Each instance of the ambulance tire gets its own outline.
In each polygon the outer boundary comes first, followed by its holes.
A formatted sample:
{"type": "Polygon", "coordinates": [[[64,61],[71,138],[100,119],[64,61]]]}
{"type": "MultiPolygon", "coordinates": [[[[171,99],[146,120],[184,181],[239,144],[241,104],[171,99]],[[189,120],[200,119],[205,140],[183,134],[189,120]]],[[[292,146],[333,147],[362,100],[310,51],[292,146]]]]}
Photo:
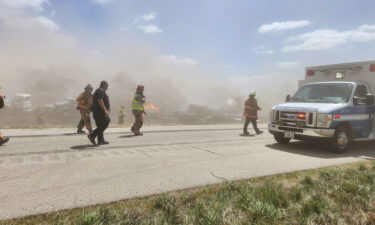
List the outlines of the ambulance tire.
{"type": "Polygon", "coordinates": [[[281,134],[274,134],[274,137],[276,141],[280,144],[289,144],[290,140],[291,140],[290,138],[286,138],[281,134]]]}
{"type": "Polygon", "coordinates": [[[341,126],[336,130],[331,144],[331,148],[334,153],[336,153],[341,154],[346,152],[350,144],[351,140],[351,133],[350,129],[344,126],[341,126]]]}

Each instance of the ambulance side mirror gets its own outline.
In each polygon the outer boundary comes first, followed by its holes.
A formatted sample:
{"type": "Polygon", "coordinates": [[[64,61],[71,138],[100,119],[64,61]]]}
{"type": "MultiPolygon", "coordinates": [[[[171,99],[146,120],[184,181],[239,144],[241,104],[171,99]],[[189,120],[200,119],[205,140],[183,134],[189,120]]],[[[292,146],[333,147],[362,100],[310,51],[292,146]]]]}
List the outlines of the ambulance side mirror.
{"type": "Polygon", "coordinates": [[[374,95],[371,94],[367,94],[366,97],[366,105],[371,105],[369,106],[374,105],[375,101],[374,95]]]}
{"type": "Polygon", "coordinates": [[[286,102],[290,102],[291,97],[292,96],[288,95],[286,97],[286,102]]]}

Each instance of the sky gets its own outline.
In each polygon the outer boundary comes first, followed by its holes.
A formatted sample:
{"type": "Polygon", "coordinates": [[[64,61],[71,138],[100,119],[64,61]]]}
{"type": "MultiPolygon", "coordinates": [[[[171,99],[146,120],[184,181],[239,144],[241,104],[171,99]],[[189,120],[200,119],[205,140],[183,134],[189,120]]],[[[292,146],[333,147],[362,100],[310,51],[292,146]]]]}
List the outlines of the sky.
{"type": "Polygon", "coordinates": [[[95,65],[126,53],[124,60],[143,60],[145,51],[148,59],[155,58],[159,64],[169,64],[200,76],[207,76],[206,80],[219,80],[224,85],[232,85],[243,93],[257,86],[257,82],[264,84],[287,79],[291,86],[304,76],[304,67],[308,66],[370,60],[374,60],[375,44],[375,17],[373,11],[375,4],[373,0],[250,0],[90,0],[0,0],[0,51],[5,61],[11,63],[13,57],[18,59],[19,55],[27,55],[22,60],[48,64],[48,56],[45,61],[39,62],[19,49],[36,45],[41,47],[33,49],[35,58],[40,51],[65,54],[64,60],[79,55],[78,60],[88,58],[96,58],[95,65]],[[23,40],[21,44],[14,40],[23,40]],[[1,49],[1,42],[6,43],[1,49]],[[74,56],[65,57],[70,54],[74,56]]]}
{"type": "Polygon", "coordinates": [[[355,1],[351,0],[286,0],[282,1],[268,0],[238,0],[234,1],[224,0],[193,0],[189,1],[175,0],[52,0],[49,1],[30,0],[37,2],[46,2],[40,6],[44,8],[42,15],[55,22],[65,34],[77,39],[81,44],[88,43],[85,47],[94,49],[99,48],[104,44],[117,39],[136,39],[154,47],[162,55],[174,56],[187,63],[196,63],[202,66],[212,66],[228,75],[268,73],[267,68],[278,68],[283,69],[299,65],[304,66],[366,60],[373,59],[375,35],[375,17],[373,13],[374,1],[368,0],[355,1]]]}

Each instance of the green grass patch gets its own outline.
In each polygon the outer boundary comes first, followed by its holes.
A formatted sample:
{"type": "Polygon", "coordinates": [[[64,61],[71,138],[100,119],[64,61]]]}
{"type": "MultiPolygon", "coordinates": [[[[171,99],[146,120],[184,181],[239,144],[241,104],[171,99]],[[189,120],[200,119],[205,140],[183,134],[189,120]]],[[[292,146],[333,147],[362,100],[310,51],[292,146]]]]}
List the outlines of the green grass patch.
{"type": "Polygon", "coordinates": [[[191,225],[267,225],[271,224],[284,225],[317,224],[321,225],[346,224],[375,224],[375,163],[370,161],[314,170],[304,171],[226,183],[162,194],[143,198],[125,200],[108,204],[68,210],[6,221],[0,221],[0,225],[22,224],[91,225],[191,225]]]}

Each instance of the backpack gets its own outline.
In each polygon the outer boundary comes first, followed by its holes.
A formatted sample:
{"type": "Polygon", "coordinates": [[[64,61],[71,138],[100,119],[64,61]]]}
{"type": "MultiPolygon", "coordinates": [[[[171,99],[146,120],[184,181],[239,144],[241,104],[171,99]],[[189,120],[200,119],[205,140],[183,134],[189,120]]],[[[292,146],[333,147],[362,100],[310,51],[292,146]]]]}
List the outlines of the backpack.
{"type": "Polygon", "coordinates": [[[3,96],[0,95],[0,109],[2,109],[5,105],[4,99],[3,96]]]}

